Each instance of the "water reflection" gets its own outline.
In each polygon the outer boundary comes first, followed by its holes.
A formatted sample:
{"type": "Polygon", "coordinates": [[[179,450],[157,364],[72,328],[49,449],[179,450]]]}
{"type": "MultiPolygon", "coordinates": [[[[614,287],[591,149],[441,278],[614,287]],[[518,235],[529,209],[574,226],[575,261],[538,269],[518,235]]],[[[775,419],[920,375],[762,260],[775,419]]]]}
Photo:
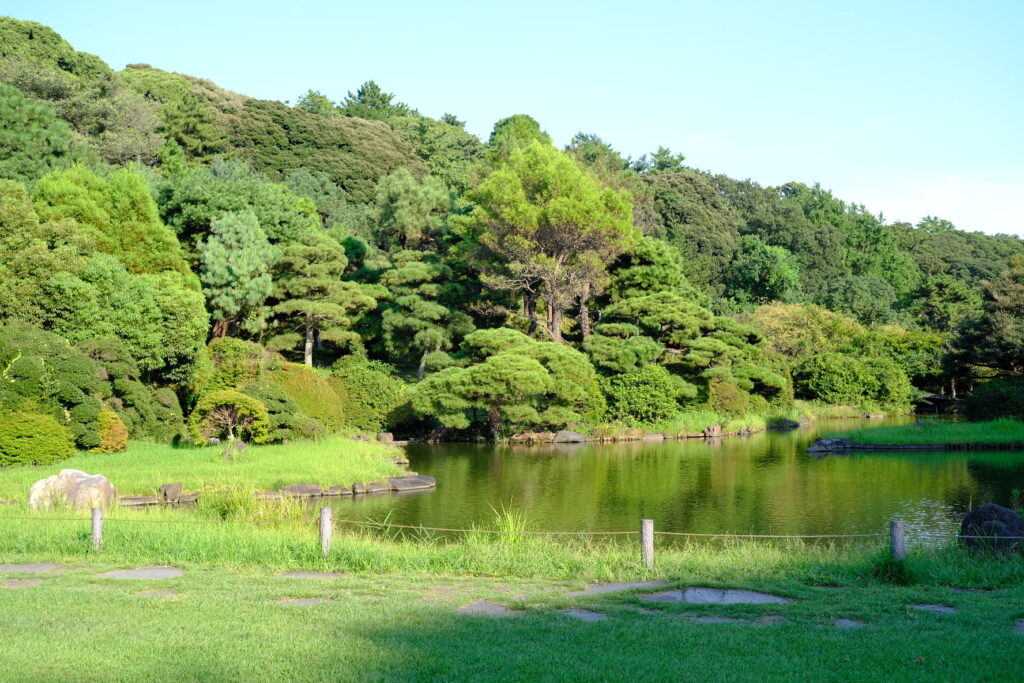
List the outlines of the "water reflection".
{"type": "MultiPolygon", "coordinates": [[[[992,502],[1009,505],[1013,488],[1024,488],[1024,454],[1009,452],[985,453],[861,453],[817,459],[805,454],[806,446],[823,431],[856,427],[857,421],[819,422],[812,427],[787,433],[773,432],[711,444],[701,441],[519,447],[472,444],[419,445],[407,447],[412,469],[438,478],[437,490],[414,496],[372,496],[332,501],[337,516],[437,527],[493,527],[496,508],[511,505],[525,510],[532,528],[548,530],[634,530],[640,518],[654,518],[658,530],[705,533],[773,533],[796,534],[861,533],[883,532],[891,518],[905,518],[910,532],[948,534],[971,503],[992,502]]],[[[877,419],[864,425],[879,426],[877,419]]]]}

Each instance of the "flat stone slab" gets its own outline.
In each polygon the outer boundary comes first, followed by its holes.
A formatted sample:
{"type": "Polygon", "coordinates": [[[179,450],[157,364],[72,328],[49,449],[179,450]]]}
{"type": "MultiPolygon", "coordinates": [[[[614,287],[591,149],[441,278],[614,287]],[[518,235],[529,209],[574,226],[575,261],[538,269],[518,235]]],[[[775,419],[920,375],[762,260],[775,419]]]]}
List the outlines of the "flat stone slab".
{"type": "Polygon", "coordinates": [[[775,595],[753,591],[737,589],[720,589],[699,587],[682,590],[668,591],[642,596],[642,600],[654,602],[702,604],[781,604],[790,603],[789,599],[775,595]]]}
{"type": "Polygon", "coordinates": [[[0,586],[6,589],[15,589],[33,586],[41,583],[43,579],[31,578],[27,579],[6,579],[0,586]]]}
{"type": "Polygon", "coordinates": [[[458,613],[482,616],[503,617],[515,616],[518,612],[510,609],[500,604],[487,600],[478,600],[461,607],[457,610],[458,613]]]}
{"type": "Polygon", "coordinates": [[[160,504],[160,500],[158,498],[150,496],[137,496],[133,497],[123,497],[118,499],[118,503],[122,506],[129,507],[134,507],[155,506],[160,504]]]}
{"type": "Polygon", "coordinates": [[[0,573],[53,573],[65,569],[64,565],[55,563],[26,563],[24,564],[0,564],[0,573]]]}
{"type": "Polygon", "coordinates": [[[765,615],[758,618],[758,623],[768,625],[773,625],[780,624],[785,622],[785,618],[780,615],[765,615]]]}
{"type": "Polygon", "coordinates": [[[123,579],[167,579],[180,577],[184,574],[184,570],[173,567],[145,567],[133,569],[117,570],[98,575],[100,578],[123,579]]]}
{"type": "Polygon", "coordinates": [[[319,598],[296,598],[294,599],[283,599],[277,602],[278,604],[292,606],[311,606],[329,602],[329,599],[319,598]]]}
{"type": "Polygon", "coordinates": [[[841,629],[853,629],[862,628],[864,624],[855,620],[844,618],[839,618],[834,621],[835,627],[841,629]]]}
{"type": "Polygon", "coordinates": [[[918,610],[941,614],[951,614],[956,612],[955,608],[949,606],[936,604],[920,604],[916,605],[912,605],[911,608],[918,610]]]}
{"type": "Polygon", "coordinates": [[[137,595],[145,597],[173,597],[178,595],[175,591],[159,590],[147,590],[145,591],[140,591],[137,595]]]}
{"type": "Polygon", "coordinates": [[[567,596],[574,597],[594,595],[634,590],[642,590],[660,588],[668,585],[668,582],[662,581],[641,581],[637,582],[619,582],[595,584],[588,586],[585,590],[572,592],[568,593],[567,596]]]}
{"type": "Polygon", "coordinates": [[[742,621],[741,619],[726,617],[709,615],[707,616],[699,616],[691,617],[690,621],[694,623],[704,624],[727,623],[737,623],[742,621]]]}
{"type": "Polygon", "coordinates": [[[275,577],[282,578],[307,579],[336,579],[346,577],[345,573],[306,571],[297,571],[293,572],[287,572],[275,574],[275,577]]]}
{"type": "Polygon", "coordinates": [[[586,622],[595,622],[604,621],[608,619],[607,615],[587,610],[577,609],[560,610],[562,614],[586,622]]]}
{"type": "Polygon", "coordinates": [[[394,491],[407,491],[429,489],[436,487],[436,478],[425,475],[410,475],[412,476],[392,477],[387,479],[389,488],[394,491]]]}
{"type": "Polygon", "coordinates": [[[1015,622],[1015,631],[1018,633],[1024,633],[1024,619],[1020,619],[1015,622]]]}

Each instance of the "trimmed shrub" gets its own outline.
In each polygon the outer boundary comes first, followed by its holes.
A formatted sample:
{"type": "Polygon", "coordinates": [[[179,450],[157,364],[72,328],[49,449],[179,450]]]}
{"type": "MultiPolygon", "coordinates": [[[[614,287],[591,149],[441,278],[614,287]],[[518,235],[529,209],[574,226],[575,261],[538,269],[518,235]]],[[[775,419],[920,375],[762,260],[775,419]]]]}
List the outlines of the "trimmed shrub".
{"type": "Polygon", "coordinates": [[[117,413],[109,409],[100,410],[98,421],[99,426],[98,433],[100,442],[98,446],[92,449],[93,452],[111,453],[124,451],[128,442],[128,429],[117,413]]]}
{"type": "Polygon", "coordinates": [[[310,422],[316,423],[321,433],[326,430],[315,419],[302,416],[299,411],[298,405],[288,396],[282,388],[272,383],[264,381],[251,383],[241,388],[241,392],[259,400],[266,406],[270,422],[270,430],[268,436],[268,442],[279,442],[290,439],[305,437],[297,432],[308,431],[310,422]]]}
{"type": "Polygon", "coordinates": [[[356,356],[347,356],[338,360],[332,367],[332,376],[329,381],[340,401],[342,418],[345,427],[370,432],[379,431],[390,423],[390,414],[407,400],[407,392],[405,384],[392,375],[393,369],[390,365],[356,356]]]}
{"type": "Polygon", "coordinates": [[[338,395],[327,380],[315,371],[301,364],[284,363],[280,368],[267,374],[269,380],[281,388],[288,397],[297,404],[299,411],[303,414],[319,421],[328,432],[335,432],[345,425],[344,420],[345,410],[338,395]]]}
{"type": "Polygon", "coordinates": [[[66,459],[75,453],[74,438],[70,431],[48,415],[18,412],[0,413],[0,468],[16,465],[42,465],[66,459]]]}
{"type": "Polygon", "coordinates": [[[815,399],[838,405],[870,406],[875,405],[890,410],[904,410],[909,408],[914,394],[914,390],[907,375],[900,366],[890,359],[884,358],[863,359],[840,353],[823,353],[811,358],[800,367],[794,378],[794,385],[801,398],[815,399]]]}
{"type": "Polygon", "coordinates": [[[742,417],[750,411],[750,395],[734,383],[715,379],[710,382],[708,392],[708,405],[711,410],[725,417],[742,417]]]}
{"type": "Polygon", "coordinates": [[[1002,418],[1024,419],[1024,377],[1009,377],[988,380],[976,386],[973,392],[963,400],[963,406],[966,416],[971,420],[990,420],[1002,418]]]}
{"type": "Polygon", "coordinates": [[[195,441],[202,444],[205,439],[226,436],[229,440],[239,439],[250,440],[255,443],[262,443],[267,440],[270,428],[270,422],[266,407],[261,401],[231,389],[226,389],[211,392],[201,397],[189,420],[189,427],[195,441]]]}
{"type": "Polygon", "coordinates": [[[668,418],[678,411],[680,407],[678,400],[679,390],[669,371],[660,365],[648,365],[640,370],[620,375],[615,375],[601,380],[601,387],[607,399],[609,419],[623,422],[631,426],[651,424],[668,418]]]}

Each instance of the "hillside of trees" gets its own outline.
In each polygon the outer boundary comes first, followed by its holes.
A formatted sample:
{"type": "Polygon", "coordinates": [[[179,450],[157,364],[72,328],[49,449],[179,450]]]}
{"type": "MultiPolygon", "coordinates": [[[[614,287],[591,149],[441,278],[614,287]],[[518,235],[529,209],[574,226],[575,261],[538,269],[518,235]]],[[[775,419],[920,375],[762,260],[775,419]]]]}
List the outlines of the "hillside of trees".
{"type": "Polygon", "coordinates": [[[337,103],[310,89],[292,106],[229,92],[209,81],[136,64],[117,72],[40,24],[0,17],[0,428],[0,465],[37,460],[10,445],[26,435],[47,434],[49,453],[78,449],[117,450],[130,438],[165,441],[235,435],[261,442],[318,437],[331,432],[391,430],[402,435],[501,439],[520,431],[664,426],[691,412],[720,419],[792,414],[799,401],[894,413],[969,393],[965,408],[972,416],[1024,415],[1024,240],[961,230],[931,215],[913,224],[888,222],[816,185],[764,186],[688,167],[684,156],[663,147],[638,159],[624,157],[597,135],[581,132],[562,147],[525,113],[498,120],[488,140],[478,140],[453,114],[431,119],[369,81],[337,103]]]}

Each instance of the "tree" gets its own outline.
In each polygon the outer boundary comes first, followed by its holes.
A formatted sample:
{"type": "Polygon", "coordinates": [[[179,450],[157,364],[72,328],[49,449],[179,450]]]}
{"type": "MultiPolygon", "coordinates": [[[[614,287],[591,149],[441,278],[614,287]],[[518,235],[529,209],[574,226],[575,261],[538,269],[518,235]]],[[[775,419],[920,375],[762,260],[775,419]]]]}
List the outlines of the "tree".
{"type": "Polygon", "coordinates": [[[158,129],[168,140],[172,140],[179,145],[188,159],[200,161],[226,150],[226,144],[222,134],[215,124],[215,117],[209,106],[191,93],[186,93],[180,99],[165,106],[159,113],[164,124],[158,129]]]}
{"type": "Polygon", "coordinates": [[[336,241],[321,233],[310,231],[299,240],[284,247],[280,258],[275,296],[280,302],[273,307],[275,315],[282,321],[290,321],[302,331],[301,337],[295,334],[280,335],[274,343],[278,348],[292,347],[302,340],[304,345],[304,363],[312,368],[314,347],[318,338],[339,344],[358,343],[358,335],[350,331],[354,316],[376,306],[376,301],[365,293],[357,283],[342,280],[348,262],[344,250],[336,241]]]}
{"type": "Polygon", "coordinates": [[[514,151],[525,148],[535,142],[547,147],[552,145],[553,141],[548,133],[541,130],[540,125],[536,120],[526,114],[518,114],[500,120],[495,123],[487,144],[487,159],[496,164],[509,159],[514,151]]]}
{"type": "Polygon", "coordinates": [[[742,300],[764,303],[773,300],[790,302],[799,297],[800,285],[798,267],[790,253],[782,247],[775,247],[765,244],[758,236],[746,235],[741,238],[728,274],[727,289],[742,300]]]}
{"type": "Polygon", "coordinates": [[[949,276],[939,275],[926,279],[914,297],[911,311],[921,323],[931,329],[943,332],[953,332],[965,318],[980,311],[982,306],[981,292],[962,281],[949,276]]]}
{"type": "Polygon", "coordinates": [[[28,98],[17,89],[0,83],[0,177],[23,181],[36,180],[51,170],[68,166],[72,161],[71,131],[67,124],[56,117],[53,111],[46,103],[28,98]]]}
{"type": "Polygon", "coordinates": [[[337,114],[338,110],[330,100],[320,92],[309,89],[305,94],[300,97],[295,106],[304,111],[322,116],[329,116],[337,114]]]}
{"type": "Polygon", "coordinates": [[[340,105],[340,111],[346,116],[374,120],[384,120],[397,117],[402,117],[417,113],[404,103],[393,102],[394,94],[385,92],[373,80],[363,83],[358,89],[354,95],[350,90],[340,105]]]}
{"type": "Polygon", "coordinates": [[[1011,266],[998,281],[985,283],[985,299],[981,316],[975,320],[968,319],[955,342],[958,349],[957,357],[963,361],[990,368],[998,373],[1012,376],[1024,374],[1024,255],[1018,255],[1011,260],[1011,266]]]}
{"type": "Polygon", "coordinates": [[[377,238],[377,246],[385,250],[402,249],[415,250],[435,242],[444,226],[444,217],[450,205],[449,194],[441,181],[430,176],[419,182],[406,168],[401,168],[381,180],[376,192],[374,204],[375,229],[377,238]]]}
{"type": "Polygon", "coordinates": [[[200,246],[200,277],[209,308],[214,317],[213,336],[225,336],[233,326],[240,325],[250,333],[262,329],[266,314],[263,308],[264,301],[272,293],[273,285],[270,273],[278,252],[267,240],[253,212],[247,209],[243,212],[227,212],[212,222],[210,236],[200,246]]]}
{"type": "Polygon", "coordinates": [[[263,443],[269,438],[270,422],[266,406],[259,400],[232,389],[225,389],[211,392],[201,397],[189,419],[189,426],[196,444],[202,444],[207,439],[224,435],[232,442],[237,438],[250,439],[255,443],[263,443]]]}
{"type": "Polygon", "coordinates": [[[507,164],[492,173],[471,195],[478,205],[477,215],[482,231],[478,242],[484,249],[481,260],[487,270],[486,283],[499,289],[521,291],[525,298],[532,327],[537,319],[531,308],[533,297],[543,296],[548,308],[548,330],[552,341],[562,341],[562,312],[577,296],[584,308],[593,284],[603,276],[606,264],[631,247],[639,236],[631,221],[629,196],[600,186],[597,181],[552,147],[533,142],[525,148],[512,153],[507,164]]]}

